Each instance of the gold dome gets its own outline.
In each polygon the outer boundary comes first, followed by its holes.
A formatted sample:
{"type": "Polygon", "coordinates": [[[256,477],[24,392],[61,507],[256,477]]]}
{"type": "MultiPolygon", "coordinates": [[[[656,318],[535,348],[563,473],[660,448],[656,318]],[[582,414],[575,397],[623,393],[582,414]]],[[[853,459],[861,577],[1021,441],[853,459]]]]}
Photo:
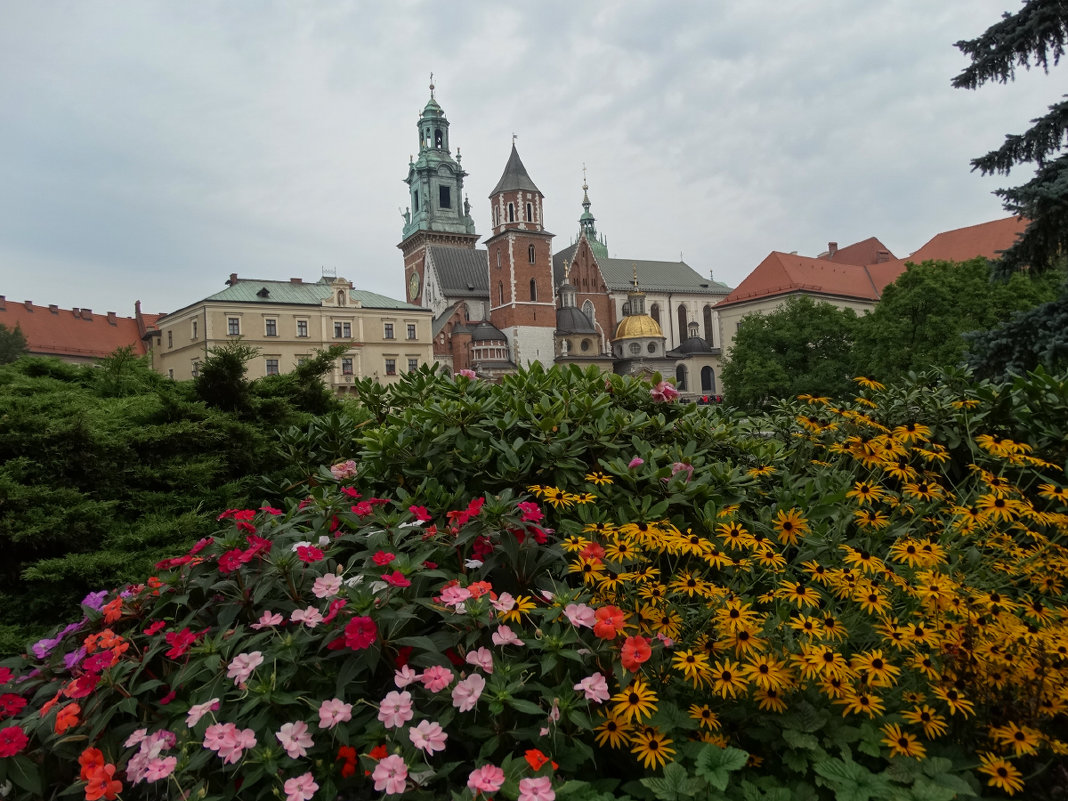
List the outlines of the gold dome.
{"type": "Polygon", "coordinates": [[[663,338],[663,333],[658,323],[651,317],[647,315],[631,315],[624,317],[619,323],[616,330],[614,339],[645,338],[652,337],[663,338]]]}

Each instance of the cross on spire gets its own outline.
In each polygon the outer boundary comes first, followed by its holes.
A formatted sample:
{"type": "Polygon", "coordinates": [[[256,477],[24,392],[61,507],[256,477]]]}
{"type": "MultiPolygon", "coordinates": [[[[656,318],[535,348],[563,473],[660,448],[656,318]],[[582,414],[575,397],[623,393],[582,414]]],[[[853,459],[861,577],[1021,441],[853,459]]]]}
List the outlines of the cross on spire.
{"type": "Polygon", "coordinates": [[[434,93],[435,87],[433,75],[433,72],[430,72],[430,82],[429,86],[431,94],[431,98],[434,99],[434,93]]]}

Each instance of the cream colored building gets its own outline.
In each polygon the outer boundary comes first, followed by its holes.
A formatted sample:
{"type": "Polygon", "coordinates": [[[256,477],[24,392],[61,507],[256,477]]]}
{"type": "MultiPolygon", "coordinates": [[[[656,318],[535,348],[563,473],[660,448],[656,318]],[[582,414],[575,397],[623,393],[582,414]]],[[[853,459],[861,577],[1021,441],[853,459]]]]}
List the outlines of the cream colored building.
{"type": "Polygon", "coordinates": [[[249,379],[288,372],[323,348],[348,341],[352,345],[324,378],[337,393],[346,394],[355,379],[370,377],[381,383],[397,382],[402,374],[432,363],[432,311],[354,287],[342,277],[324,277],[315,282],[305,282],[298,278],[282,281],[242,278],[232,273],[225,290],[165,315],[156,322],[158,332],[152,345],[153,369],[176,380],[194,379],[210,348],[238,340],[260,351],[248,365],[249,379]]]}

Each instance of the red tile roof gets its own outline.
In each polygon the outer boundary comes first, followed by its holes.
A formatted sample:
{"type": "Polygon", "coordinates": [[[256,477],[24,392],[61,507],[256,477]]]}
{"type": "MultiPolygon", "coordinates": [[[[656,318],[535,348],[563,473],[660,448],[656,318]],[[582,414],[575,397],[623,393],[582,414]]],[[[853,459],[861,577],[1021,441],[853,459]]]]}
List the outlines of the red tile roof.
{"type": "Polygon", "coordinates": [[[871,301],[878,300],[878,292],[866,267],[847,264],[773,251],[716,308],[721,308],[738,303],[749,302],[763,298],[800,292],[871,301]]]}
{"type": "MultiPolygon", "coordinates": [[[[80,361],[105,357],[121,346],[133,345],[135,354],[145,354],[147,350],[137,318],[119,317],[115,313],[97,314],[88,309],[61,310],[56,306],[37,306],[28,301],[19,303],[10,301],[0,295],[0,322],[9,329],[20,328],[26,339],[30,354],[56,356],[80,361]]],[[[153,325],[159,315],[143,315],[143,325],[153,325]]]]}
{"type": "Polygon", "coordinates": [[[717,308],[798,292],[877,302],[885,288],[904,272],[908,263],[920,263],[929,260],[964,261],[980,256],[992,259],[1012,245],[1026,227],[1028,221],[1014,217],[1002,219],[939,233],[907,258],[878,262],[879,251],[890,252],[874,237],[836,251],[832,259],[829,253],[818,259],[774,252],[758,265],[717,308]],[[873,253],[877,258],[868,261],[873,253]],[[855,259],[852,265],[846,258],[855,259]]]}
{"type": "Polygon", "coordinates": [[[839,263],[855,265],[869,265],[881,262],[885,262],[896,258],[884,244],[877,237],[871,237],[843,248],[836,248],[833,252],[829,251],[820,255],[820,259],[832,261],[839,263]]]}

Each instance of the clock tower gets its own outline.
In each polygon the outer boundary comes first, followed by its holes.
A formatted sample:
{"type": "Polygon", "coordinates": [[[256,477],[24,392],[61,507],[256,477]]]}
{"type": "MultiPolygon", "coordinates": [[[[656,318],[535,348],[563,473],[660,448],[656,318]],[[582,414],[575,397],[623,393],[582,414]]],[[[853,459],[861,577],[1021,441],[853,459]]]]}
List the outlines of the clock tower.
{"type": "Polygon", "coordinates": [[[463,180],[468,174],[462,170],[459,148],[454,159],[449,144],[449,123],[443,110],[435,99],[433,79],[431,74],[430,97],[417,122],[419,143],[418,156],[410,157],[407,176],[404,180],[409,188],[409,205],[402,215],[404,219],[400,247],[404,259],[406,298],[409,303],[425,306],[424,289],[426,254],[428,246],[439,245],[474,250],[479,239],[470,212],[470,206],[463,192],[463,180]]]}

